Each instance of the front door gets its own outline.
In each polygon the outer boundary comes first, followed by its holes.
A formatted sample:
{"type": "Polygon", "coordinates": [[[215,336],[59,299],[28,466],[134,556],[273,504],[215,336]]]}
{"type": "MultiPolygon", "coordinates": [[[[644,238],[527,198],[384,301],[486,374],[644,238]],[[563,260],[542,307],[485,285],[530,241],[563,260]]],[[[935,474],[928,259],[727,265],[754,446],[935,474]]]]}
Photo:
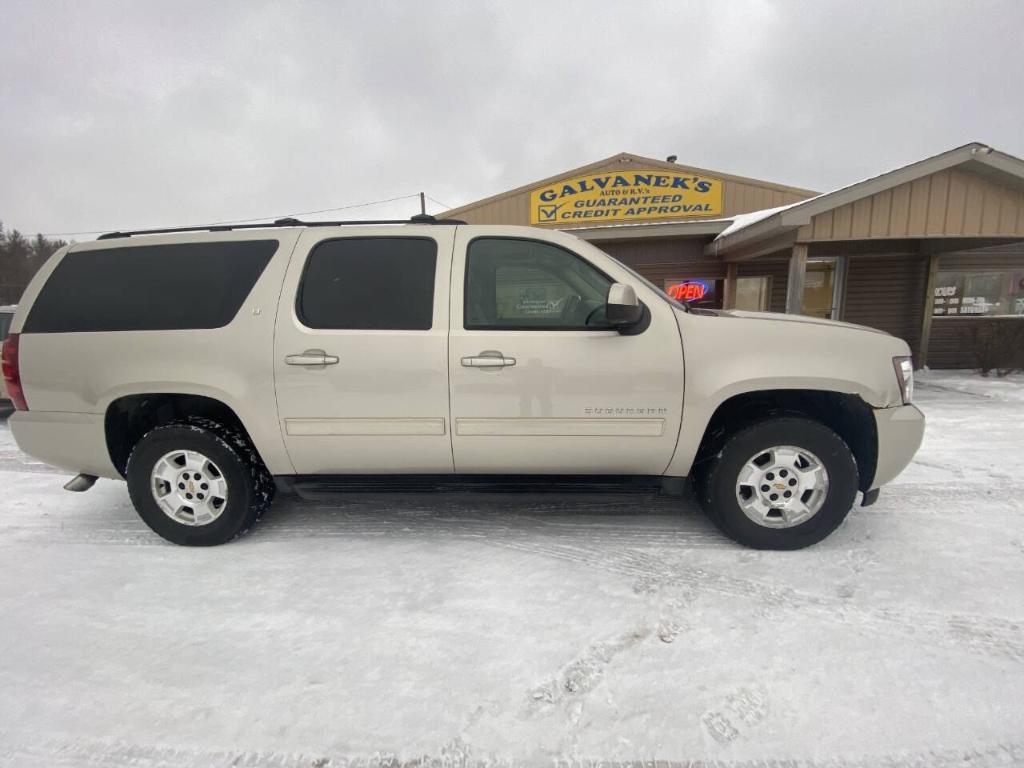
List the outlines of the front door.
{"type": "Polygon", "coordinates": [[[650,287],[604,253],[577,239],[551,232],[558,244],[525,238],[495,237],[480,228],[458,227],[453,259],[449,354],[453,454],[457,473],[583,474],[663,474],[677,442],[683,396],[683,367],[680,335],[672,307],[650,287]],[[604,302],[611,282],[631,283],[650,311],[650,325],[637,335],[621,335],[604,320],[604,302]]]}
{"type": "Polygon", "coordinates": [[[837,257],[808,260],[805,277],[802,314],[827,319],[838,319],[839,299],[841,295],[840,278],[842,274],[842,263],[837,257]]]}
{"type": "Polygon", "coordinates": [[[286,276],[276,322],[274,368],[280,423],[285,444],[297,474],[373,473],[436,473],[453,471],[449,431],[447,355],[448,293],[454,227],[407,225],[400,229],[382,227],[354,236],[344,227],[307,229],[299,239],[286,276]]]}

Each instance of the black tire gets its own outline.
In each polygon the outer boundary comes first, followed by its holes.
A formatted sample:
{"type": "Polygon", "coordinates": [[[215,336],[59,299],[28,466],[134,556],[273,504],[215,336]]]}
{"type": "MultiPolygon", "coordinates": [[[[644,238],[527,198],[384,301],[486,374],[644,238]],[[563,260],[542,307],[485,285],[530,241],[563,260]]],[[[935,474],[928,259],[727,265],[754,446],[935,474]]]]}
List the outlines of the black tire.
{"type": "Polygon", "coordinates": [[[159,426],[146,433],[134,447],[128,459],[126,476],[130,497],[140,517],[154,532],[172,543],[188,546],[211,546],[227,543],[248,531],[269,507],[273,498],[275,485],[254,448],[241,432],[209,419],[190,418],[159,426]],[[150,486],[152,469],[162,457],[175,450],[193,450],[203,454],[215,463],[227,484],[226,504],[216,519],[205,525],[186,525],[165,514],[154,499],[150,486]]]}
{"type": "Polygon", "coordinates": [[[858,469],[853,455],[846,443],[833,431],[819,422],[799,417],[780,417],[762,421],[738,430],[726,438],[719,449],[700,470],[694,484],[698,499],[710,519],[727,535],[739,543],[757,549],[794,550],[812,545],[824,539],[842,523],[854,503],[859,483],[858,469]],[[778,445],[790,445],[808,450],[820,459],[828,474],[828,492],[819,511],[800,524],[787,528],[766,527],[748,518],[737,499],[737,480],[743,465],[759,452],[778,445]]]}

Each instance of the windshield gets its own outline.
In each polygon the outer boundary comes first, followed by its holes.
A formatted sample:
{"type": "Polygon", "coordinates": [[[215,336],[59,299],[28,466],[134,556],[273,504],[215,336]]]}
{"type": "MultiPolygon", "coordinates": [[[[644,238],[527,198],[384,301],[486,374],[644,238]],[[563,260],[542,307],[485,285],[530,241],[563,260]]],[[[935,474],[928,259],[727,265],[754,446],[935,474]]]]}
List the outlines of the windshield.
{"type": "Polygon", "coordinates": [[[13,313],[7,312],[0,312],[0,342],[7,337],[12,323],[13,313]]]}

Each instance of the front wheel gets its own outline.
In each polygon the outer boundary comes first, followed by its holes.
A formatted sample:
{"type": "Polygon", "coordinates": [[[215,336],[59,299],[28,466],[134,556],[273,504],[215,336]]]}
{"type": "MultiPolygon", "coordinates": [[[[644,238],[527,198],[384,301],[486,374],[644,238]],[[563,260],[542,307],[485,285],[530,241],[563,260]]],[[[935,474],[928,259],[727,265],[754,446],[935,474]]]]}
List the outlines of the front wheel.
{"type": "Polygon", "coordinates": [[[207,419],[194,418],[157,427],[143,436],[133,449],[128,461],[126,476],[130,496],[139,515],[154,532],[177,545],[207,546],[225,543],[246,532],[270,505],[274,488],[273,480],[245,436],[238,431],[207,419]]]}
{"type": "Polygon", "coordinates": [[[737,542],[754,548],[786,550],[799,549],[821,541],[840,525],[853,505],[858,487],[858,469],[851,451],[842,438],[821,423],[807,419],[785,417],[763,421],[739,430],[728,438],[707,468],[703,481],[697,484],[699,501],[715,524],[737,542]]]}

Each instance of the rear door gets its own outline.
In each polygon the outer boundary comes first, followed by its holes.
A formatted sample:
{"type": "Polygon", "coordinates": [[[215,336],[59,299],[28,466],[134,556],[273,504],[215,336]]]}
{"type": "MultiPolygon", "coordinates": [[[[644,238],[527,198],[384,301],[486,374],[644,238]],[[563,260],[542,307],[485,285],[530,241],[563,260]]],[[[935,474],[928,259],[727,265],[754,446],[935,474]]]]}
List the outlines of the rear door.
{"type": "Polygon", "coordinates": [[[561,233],[512,228],[502,237],[485,228],[459,227],[453,264],[449,363],[455,468],[459,473],[588,474],[663,474],[677,443],[683,396],[683,358],[679,329],[672,307],[649,286],[609,256],[585,242],[561,233]],[[650,324],[637,335],[623,335],[606,325],[603,306],[611,282],[631,284],[650,311],[650,324]]]}
{"type": "Polygon", "coordinates": [[[449,280],[454,226],[404,226],[400,227],[310,228],[300,237],[284,283],[277,316],[274,349],[274,368],[281,433],[297,474],[379,473],[445,473],[453,470],[449,430],[447,355],[449,280]]]}

